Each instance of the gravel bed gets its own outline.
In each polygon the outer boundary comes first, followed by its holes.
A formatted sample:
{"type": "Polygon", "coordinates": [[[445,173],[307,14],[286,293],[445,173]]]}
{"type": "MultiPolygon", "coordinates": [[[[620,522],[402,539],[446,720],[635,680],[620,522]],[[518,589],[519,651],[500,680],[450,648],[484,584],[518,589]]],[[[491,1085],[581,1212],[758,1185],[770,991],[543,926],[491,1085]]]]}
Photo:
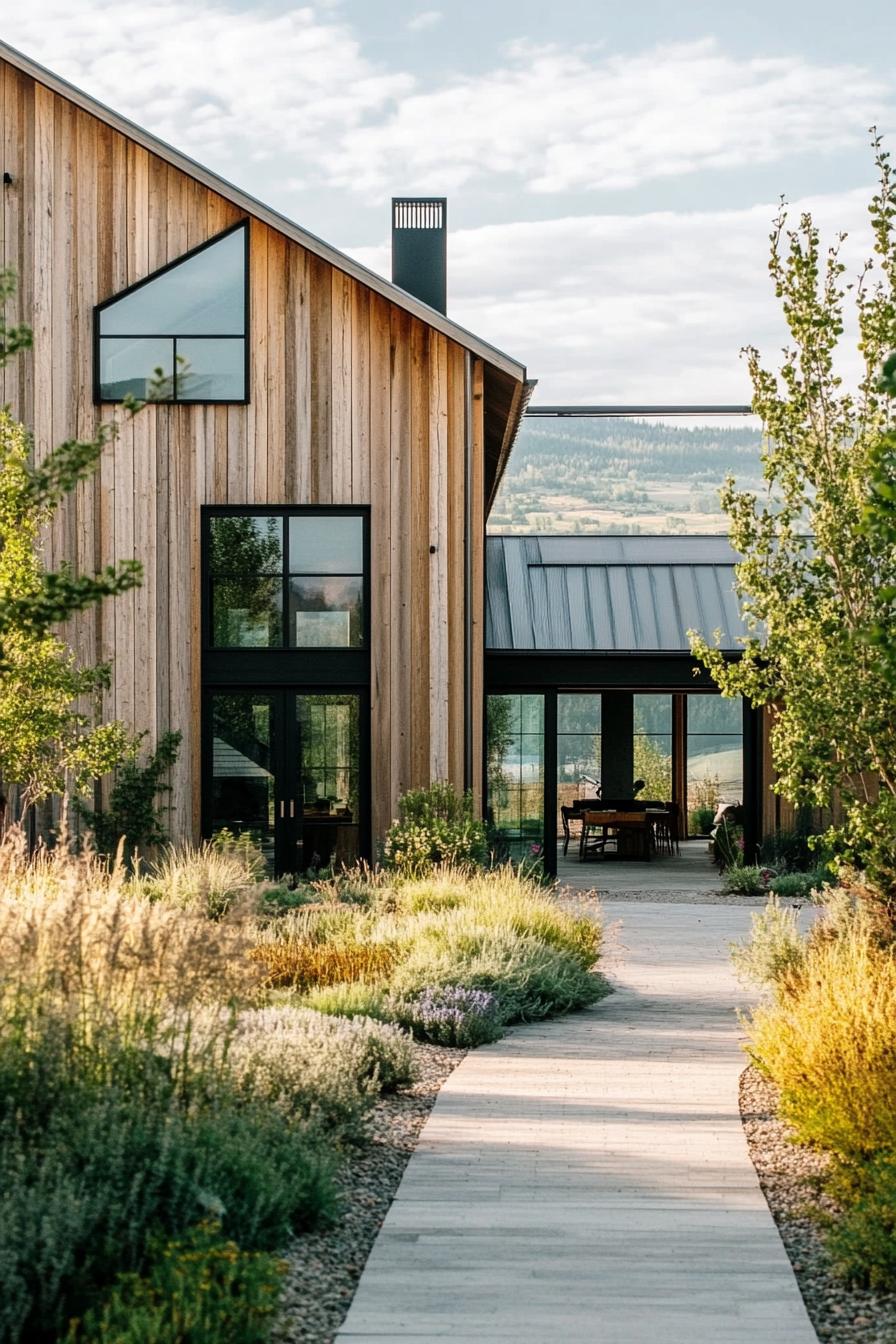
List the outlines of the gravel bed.
{"type": "Polygon", "coordinates": [[[739,906],[747,908],[763,908],[767,903],[767,895],[749,896],[698,889],[664,889],[655,887],[628,891],[601,891],[599,887],[586,890],[580,890],[561,881],[556,897],[562,901],[586,903],[590,901],[605,904],[637,902],[670,903],[739,906]]]}
{"type": "Polygon", "coordinates": [[[416,1043],[414,1049],[418,1078],[412,1086],[380,1099],[372,1113],[370,1145],[351,1153],[340,1172],[339,1184],[345,1210],[337,1225],[327,1231],[298,1237],[283,1257],[289,1266],[284,1281],[281,1313],[273,1334],[274,1344],[330,1344],[344,1319],[370,1251],[428,1115],[445,1080],[463,1058],[466,1051],[416,1043]]]}
{"type": "Polygon", "coordinates": [[[740,1092],[741,1112],[750,1153],[761,1185],[791,1261],[803,1297],[819,1339],[834,1344],[893,1344],[896,1339],[896,1294],[848,1287],[834,1275],[820,1227],[811,1212],[812,1206],[836,1215],[836,1205],[822,1191],[828,1160],[824,1154],[791,1142],[787,1126],[777,1116],[777,1089],[752,1066],[742,1074],[740,1092]]]}

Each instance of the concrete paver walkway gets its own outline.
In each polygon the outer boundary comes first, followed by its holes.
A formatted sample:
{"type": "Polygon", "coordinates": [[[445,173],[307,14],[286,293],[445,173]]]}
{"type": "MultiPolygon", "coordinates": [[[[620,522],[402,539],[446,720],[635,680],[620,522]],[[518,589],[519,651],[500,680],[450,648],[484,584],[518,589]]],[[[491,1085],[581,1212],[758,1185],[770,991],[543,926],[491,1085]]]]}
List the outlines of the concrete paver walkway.
{"type": "Polygon", "coordinates": [[[502,1042],[469,1054],[444,1086],[371,1254],[339,1341],[515,1341],[532,1344],[816,1344],[816,1338],[748,1155],[738,1111],[738,1076],[744,1065],[733,1007],[745,1000],[728,967],[727,943],[745,931],[750,914],[735,907],[638,903],[608,912],[622,923],[607,967],[618,990],[587,1013],[516,1030],[502,1042]]]}

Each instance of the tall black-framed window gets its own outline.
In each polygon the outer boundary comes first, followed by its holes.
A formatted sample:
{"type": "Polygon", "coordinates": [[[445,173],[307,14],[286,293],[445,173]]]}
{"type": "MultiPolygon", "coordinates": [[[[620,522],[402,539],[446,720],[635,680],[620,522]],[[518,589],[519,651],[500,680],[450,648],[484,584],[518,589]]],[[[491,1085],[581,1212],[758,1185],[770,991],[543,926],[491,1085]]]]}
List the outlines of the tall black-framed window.
{"type": "Polygon", "coordinates": [[[160,402],[197,403],[243,403],[248,400],[249,372],[248,317],[249,313],[248,264],[249,226],[244,220],[98,305],[95,311],[95,401],[119,403],[127,394],[160,402]]]}
{"type": "Polygon", "coordinates": [[[289,872],[351,862],[370,853],[369,762],[370,715],[369,560],[369,509],[354,507],[225,507],[204,508],[202,518],[203,654],[203,830],[209,836],[223,829],[252,834],[274,871],[289,872]]]}
{"type": "Polygon", "coordinates": [[[205,541],[207,604],[206,644],[213,649],[287,649],[325,652],[364,649],[368,646],[367,539],[368,515],[365,509],[310,508],[298,510],[217,510],[207,512],[205,541]]]}

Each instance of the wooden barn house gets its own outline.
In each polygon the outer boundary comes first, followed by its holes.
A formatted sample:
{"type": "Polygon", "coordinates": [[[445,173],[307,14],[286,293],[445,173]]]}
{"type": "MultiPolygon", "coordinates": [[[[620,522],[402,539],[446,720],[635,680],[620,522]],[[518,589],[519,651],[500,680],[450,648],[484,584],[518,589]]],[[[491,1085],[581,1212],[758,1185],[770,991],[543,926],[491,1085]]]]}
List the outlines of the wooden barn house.
{"type": "Polygon", "coordinates": [[[34,327],[34,351],[7,370],[2,396],[34,432],[37,453],[114,415],[126,391],[145,397],[155,369],[163,370],[162,399],[129,421],[54,533],[48,560],[88,571],[133,555],[145,566],[143,585],[78,622],[72,641],[84,658],[111,660],[114,676],[104,711],[154,741],[168,727],[184,734],[173,777],[171,832],[189,839],[223,825],[252,826],[280,870],[367,852],[389,824],[400,792],[442,778],[479,793],[483,750],[484,549],[486,513],[525,405],[526,369],[445,316],[445,202],[393,202],[394,283],[389,283],[5,45],[0,47],[0,109],[4,179],[0,231],[3,264],[17,271],[19,316],[34,327]]]}
{"type": "Polygon", "coordinates": [[[690,657],[686,629],[725,627],[728,655],[736,658],[740,619],[732,589],[734,556],[721,538],[488,538],[487,517],[531,392],[525,366],[454,323],[446,314],[446,202],[401,198],[392,202],[393,281],[387,281],[18,53],[0,43],[0,138],[3,160],[0,254],[18,275],[17,317],[34,327],[34,349],[5,370],[1,396],[34,432],[36,453],[118,416],[122,429],[96,474],[63,509],[48,543],[48,561],[89,572],[133,556],[145,567],[142,586],[74,622],[69,638],[82,658],[113,665],[104,713],[154,742],[169,728],[183,734],[170,795],[170,832],[177,840],[195,840],[225,827],[254,834],[273,869],[286,872],[375,854],[403,791],[441,779],[471,790],[510,855],[539,850],[555,872],[562,805],[604,776],[604,795],[628,792],[646,748],[668,761],[668,797],[681,814],[681,834],[694,833],[693,781],[701,769],[743,806],[748,843],[783,822],[771,785],[767,717],[720,698],[690,657]],[[151,402],[133,419],[120,412],[127,393],[151,402]]]}

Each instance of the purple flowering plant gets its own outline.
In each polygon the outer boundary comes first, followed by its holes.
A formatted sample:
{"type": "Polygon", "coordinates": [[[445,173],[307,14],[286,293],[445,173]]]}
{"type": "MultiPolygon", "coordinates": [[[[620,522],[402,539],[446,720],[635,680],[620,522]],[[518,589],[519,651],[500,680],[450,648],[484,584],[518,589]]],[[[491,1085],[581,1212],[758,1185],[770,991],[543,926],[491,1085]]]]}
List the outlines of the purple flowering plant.
{"type": "Polygon", "coordinates": [[[405,1000],[398,1006],[396,1015],[403,1026],[409,1028],[418,1039],[442,1045],[471,1048],[498,1039],[502,1033],[502,1021],[496,996],[489,991],[458,986],[436,986],[425,988],[412,998],[405,1000]]]}

